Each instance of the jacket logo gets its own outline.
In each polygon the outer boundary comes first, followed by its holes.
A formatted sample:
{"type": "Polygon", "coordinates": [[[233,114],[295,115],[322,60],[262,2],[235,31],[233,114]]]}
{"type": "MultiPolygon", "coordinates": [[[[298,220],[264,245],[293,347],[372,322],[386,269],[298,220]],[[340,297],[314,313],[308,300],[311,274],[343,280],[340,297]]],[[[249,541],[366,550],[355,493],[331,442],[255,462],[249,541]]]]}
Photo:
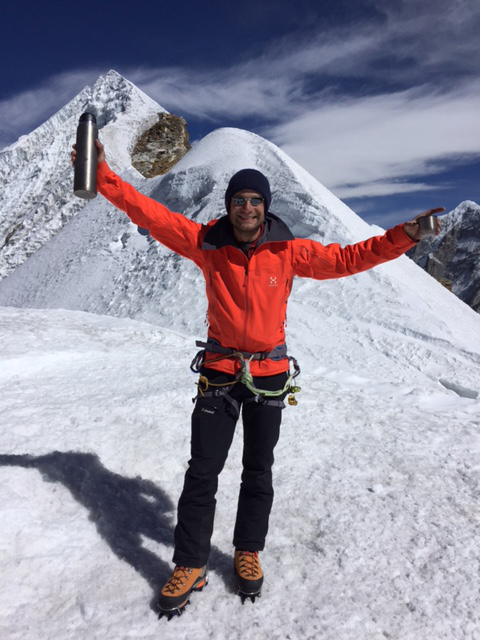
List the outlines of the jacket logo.
{"type": "Polygon", "coordinates": [[[278,285],[277,281],[277,277],[275,276],[270,276],[269,281],[269,286],[272,287],[277,287],[278,285]]]}

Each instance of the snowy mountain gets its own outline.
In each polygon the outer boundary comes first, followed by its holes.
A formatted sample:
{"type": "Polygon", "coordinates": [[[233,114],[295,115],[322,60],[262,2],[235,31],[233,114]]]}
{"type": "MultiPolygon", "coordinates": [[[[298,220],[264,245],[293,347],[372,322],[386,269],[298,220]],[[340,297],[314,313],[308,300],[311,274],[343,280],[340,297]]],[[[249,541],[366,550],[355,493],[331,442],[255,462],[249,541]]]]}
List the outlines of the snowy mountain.
{"type": "MultiPolygon", "coordinates": [[[[205,337],[205,307],[203,278],[195,265],[142,236],[126,216],[100,197],[84,206],[82,214],[72,219],[45,245],[0,283],[0,305],[33,308],[63,308],[139,319],[200,337],[205,337]]],[[[440,368],[431,367],[431,375],[437,379],[445,377],[444,364],[452,358],[451,350],[469,350],[477,342],[478,318],[475,313],[404,256],[396,261],[355,277],[321,283],[301,280],[295,284],[289,311],[289,341],[297,354],[300,349],[315,367],[327,356],[338,362],[351,363],[353,357],[365,373],[369,369],[368,356],[363,339],[360,345],[349,329],[351,321],[361,318],[371,352],[381,356],[390,375],[396,375],[399,361],[408,361],[411,368],[417,360],[408,343],[423,335],[426,321],[432,329],[431,341],[439,346],[440,368]],[[310,314],[311,324],[304,326],[310,314]]],[[[220,129],[203,139],[166,175],[147,180],[130,168],[123,172],[124,177],[144,192],[195,219],[203,222],[224,213],[224,193],[229,177],[241,167],[256,167],[271,177],[274,194],[271,209],[286,221],[296,235],[310,237],[325,242],[350,243],[378,233],[274,145],[254,134],[234,129],[220,129]]],[[[454,368],[448,376],[454,383],[469,387],[467,370],[454,368]]],[[[107,159],[116,155],[106,138],[107,159]]],[[[378,374],[376,356],[372,362],[372,373],[378,374]]],[[[417,347],[422,350],[426,343],[422,340],[417,347]]]]}
{"type": "MultiPolygon", "coordinates": [[[[208,589],[196,596],[182,618],[159,624],[150,606],[170,569],[175,509],[189,452],[189,419],[196,380],[187,367],[195,352],[194,339],[206,337],[204,283],[197,267],[141,235],[125,216],[100,197],[88,203],[0,283],[0,310],[0,410],[5,426],[0,432],[0,635],[11,640],[30,638],[91,639],[204,637],[221,640],[298,639],[347,640],[474,639],[480,628],[478,608],[478,469],[480,413],[480,316],[406,257],[353,277],[332,281],[296,280],[289,305],[287,336],[289,349],[301,364],[299,406],[286,409],[274,471],[276,496],[267,547],[261,558],[267,576],[261,602],[242,606],[233,589],[231,534],[239,481],[242,433],[237,433],[220,485],[208,589]]],[[[269,175],[274,193],[271,210],[285,220],[296,235],[345,245],[378,233],[274,145],[249,132],[221,128],[200,141],[166,176],[144,180],[119,148],[121,115],[100,131],[110,164],[139,189],[199,222],[223,215],[226,181],[239,168],[254,167],[269,175]]],[[[67,140],[58,161],[70,191],[72,174],[67,140]]],[[[35,236],[45,232],[38,221],[32,224],[35,236]]]]}
{"type": "Polygon", "coordinates": [[[72,195],[72,170],[69,164],[69,153],[74,142],[79,116],[86,111],[94,112],[103,139],[108,140],[112,152],[112,168],[121,171],[131,166],[130,152],[139,136],[157,121],[159,112],[165,112],[162,108],[127,80],[114,71],[100,77],[93,87],[86,87],[69,103],[36,130],[0,152],[0,280],[13,270],[49,240],[73,217],[85,206],[85,202],[72,195]]]}
{"type": "Polygon", "coordinates": [[[480,312],[480,206],[472,201],[464,201],[455,210],[442,217],[442,230],[440,235],[434,238],[426,238],[407,254],[431,275],[444,284],[457,296],[472,307],[475,311],[480,312]]]}

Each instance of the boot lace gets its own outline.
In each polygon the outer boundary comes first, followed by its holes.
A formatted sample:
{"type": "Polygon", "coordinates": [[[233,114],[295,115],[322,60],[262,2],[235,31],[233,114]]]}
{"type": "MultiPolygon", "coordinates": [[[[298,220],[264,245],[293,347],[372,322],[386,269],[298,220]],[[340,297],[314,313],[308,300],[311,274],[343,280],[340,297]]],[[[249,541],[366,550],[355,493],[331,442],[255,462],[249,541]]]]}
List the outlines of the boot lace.
{"type": "Polygon", "coordinates": [[[258,552],[241,551],[243,552],[239,552],[239,570],[245,577],[254,578],[260,577],[261,573],[260,565],[259,561],[258,552]]]}
{"type": "Polygon", "coordinates": [[[172,575],[164,587],[164,591],[171,593],[182,590],[180,588],[185,586],[185,581],[189,581],[189,576],[192,572],[191,568],[180,566],[176,566],[172,575]]]}

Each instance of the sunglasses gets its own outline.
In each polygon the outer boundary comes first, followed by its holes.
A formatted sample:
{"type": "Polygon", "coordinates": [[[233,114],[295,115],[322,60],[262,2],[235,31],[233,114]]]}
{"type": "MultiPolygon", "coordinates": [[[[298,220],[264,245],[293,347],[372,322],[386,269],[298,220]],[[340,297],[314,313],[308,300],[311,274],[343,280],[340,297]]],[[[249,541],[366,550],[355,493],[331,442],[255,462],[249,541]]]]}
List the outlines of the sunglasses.
{"type": "Polygon", "coordinates": [[[247,201],[251,203],[252,206],[258,206],[263,203],[264,199],[260,197],[234,197],[233,196],[232,201],[236,206],[243,206],[245,205],[247,201]]]}

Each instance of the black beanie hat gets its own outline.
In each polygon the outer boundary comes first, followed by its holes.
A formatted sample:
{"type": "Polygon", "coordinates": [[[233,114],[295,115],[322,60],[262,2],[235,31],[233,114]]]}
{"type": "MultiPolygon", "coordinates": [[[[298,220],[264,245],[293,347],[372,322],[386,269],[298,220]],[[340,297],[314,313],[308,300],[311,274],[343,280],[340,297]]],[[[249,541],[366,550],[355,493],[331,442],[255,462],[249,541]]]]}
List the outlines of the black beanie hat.
{"type": "Polygon", "coordinates": [[[243,190],[247,189],[258,192],[265,199],[265,214],[269,211],[271,200],[270,184],[266,176],[256,169],[243,169],[234,174],[230,180],[225,195],[225,203],[227,211],[229,213],[231,198],[237,193],[243,190]]]}

